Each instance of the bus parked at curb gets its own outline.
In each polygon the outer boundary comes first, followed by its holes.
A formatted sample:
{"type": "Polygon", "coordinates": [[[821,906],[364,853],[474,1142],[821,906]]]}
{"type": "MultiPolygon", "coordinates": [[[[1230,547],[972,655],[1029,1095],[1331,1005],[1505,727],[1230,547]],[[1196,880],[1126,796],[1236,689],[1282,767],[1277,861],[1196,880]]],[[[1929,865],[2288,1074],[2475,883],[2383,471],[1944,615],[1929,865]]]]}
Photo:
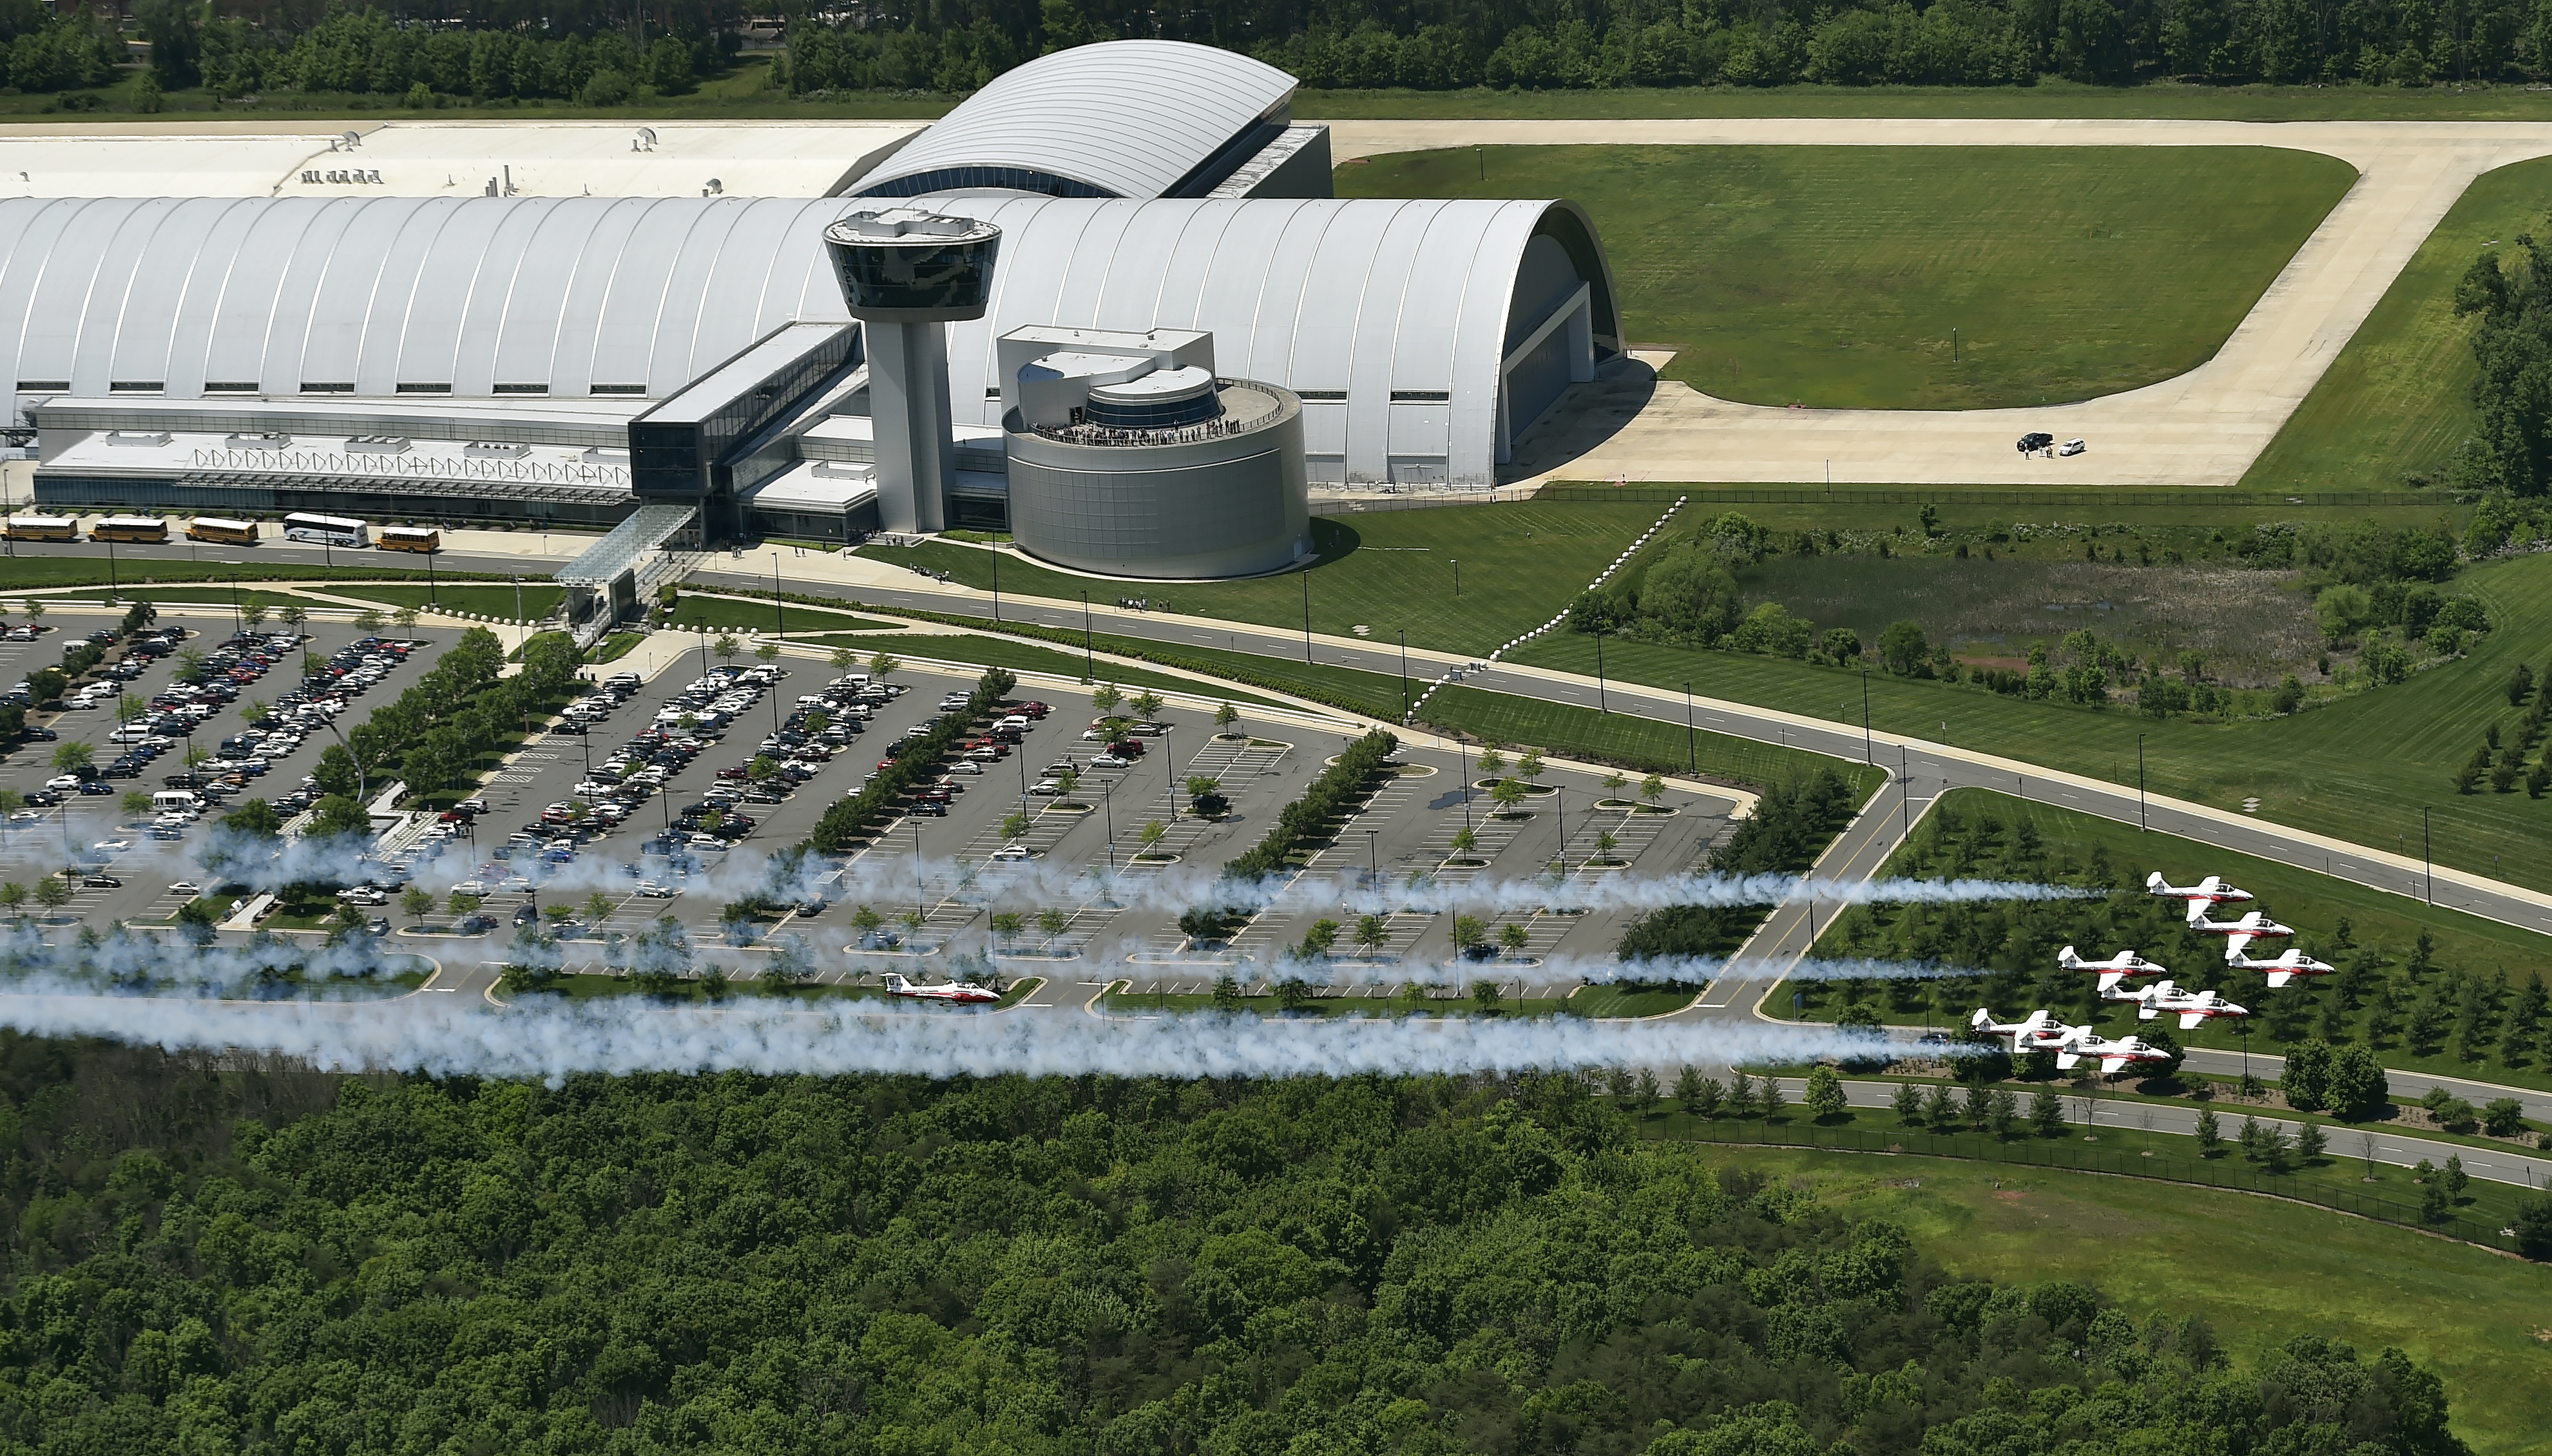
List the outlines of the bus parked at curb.
{"type": "Polygon", "coordinates": [[[282,522],[284,539],[343,548],[362,548],[372,544],[368,525],[360,520],[304,513],[285,515],[282,522]]]}
{"type": "Polygon", "coordinates": [[[162,518],[131,516],[117,516],[102,519],[91,529],[90,536],[93,541],[109,541],[128,544],[164,544],[168,538],[166,521],[162,518]]]}
{"type": "Polygon", "coordinates": [[[257,524],[251,521],[199,516],[188,525],[187,538],[194,541],[230,545],[256,545],[260,539],[257,524]]]}
{"type": "Polygon", "coordinates": [[[431,554],[440,551],[440,534],[437,528],[382,526],[375,535],[375,543],[378,548],[384,550],[431,554]]]}

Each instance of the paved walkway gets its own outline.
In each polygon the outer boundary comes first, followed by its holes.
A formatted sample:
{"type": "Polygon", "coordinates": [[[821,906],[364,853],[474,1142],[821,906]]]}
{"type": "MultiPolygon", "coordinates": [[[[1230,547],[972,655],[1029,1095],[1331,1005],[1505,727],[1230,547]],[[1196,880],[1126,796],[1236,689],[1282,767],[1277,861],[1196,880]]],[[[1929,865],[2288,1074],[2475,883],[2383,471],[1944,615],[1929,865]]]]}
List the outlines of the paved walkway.
{"type": "Polygon", "coordinates": [[[2236,484],[2455,201],[2481,172],[2552,153],[2552,127],[2537,124],[1892,119],[1741,120],[1333,122],[1332,150],[1339,158],[1447,146],[1596,144],[1890,146],[2270,146],[2324,153],[2352,163],[2362,174],[2212,360],[2185,374],[2125,393],[2058,407],[1965,411],[1788,409],[1730,403],[1670,381],[1653,383],[1646,365],[1626,363],[1561,420],[1522,441],[1512,474],[1540,478],[1760,482],[1951,483],[2045,486],[2236,484]],[[2091,442],[2088,455],[2056,461],[2019,458],[2013,441],[2030,429],[2091,442]],[[1634,408],[1626,424],[1604,404],[1634,408]]]}

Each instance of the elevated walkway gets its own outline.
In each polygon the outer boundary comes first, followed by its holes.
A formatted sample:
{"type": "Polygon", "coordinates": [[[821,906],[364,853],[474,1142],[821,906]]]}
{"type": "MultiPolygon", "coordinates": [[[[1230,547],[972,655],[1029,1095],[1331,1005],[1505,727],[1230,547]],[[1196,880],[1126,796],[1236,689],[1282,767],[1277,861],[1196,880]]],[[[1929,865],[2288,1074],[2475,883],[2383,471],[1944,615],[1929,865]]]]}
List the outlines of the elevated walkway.
{"type": "Polygon", "coordinates": [[[555,573],[555,579],[567,588],[566,615],[579,648],[591,648],[617,621],[637,610],[642,572],[646,574],[668,543],[697,523],[697,506],[683,502],[649,502],[640,507],[555,573]]]}

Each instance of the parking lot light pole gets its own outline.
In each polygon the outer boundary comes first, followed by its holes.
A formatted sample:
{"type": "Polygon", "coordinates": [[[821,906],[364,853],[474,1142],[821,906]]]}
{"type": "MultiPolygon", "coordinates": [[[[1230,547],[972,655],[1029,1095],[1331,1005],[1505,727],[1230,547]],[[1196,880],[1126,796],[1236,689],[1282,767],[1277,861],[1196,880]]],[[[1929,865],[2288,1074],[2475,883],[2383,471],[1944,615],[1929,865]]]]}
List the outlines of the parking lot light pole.
{"type": "Polygon", "coordinates": [[[1408,722],[1411,710],[1409,698],[1409,682],[1406,650],[1406,637],[1405,628],[1399,631],[1401,666],[1401,686],[1404,710],[1403,715],[1404,725],[1408,722]]]}
{"type": "Polygon", "coordinates": [[[775,604],[776,637],[785,639],[786,631],[781,570],[776,554],[773,569],[775,587],[775,604]]]}
{"type": "Polygon", "coordinates": [[[1861,694],[1863,699],[1864,717],[1864,738],[1865,762],[1874,765],[1874,745],[1871,734],[1869,701],[1868,696],[1868,670],[1864,669],[1862,673],[1861,694]]]}
{"type": "Polygon", "coordinates": [[[1311,617],[1309,597],[1309,582],[1310,569],[1307,565],[1301,575],[1304,622],[1304,629],[1306,662],[1309,666],[1313,660],[1311,617]]]}
{"type": "Polygon", "coordinates": [[[1085,685],[1091,682],[1095,676],[1095,662],[1092,644],[1091,611],[1088,590],[1083,588],[1085,624],[1085,676],[1083,681],[1085,685]]]}
{"type": "Polygon", "coordinates": [[[2138,735],[2139,790],[2139,832],[2147,832],[2146,780],[2144,747],[2146,735],[2141,733],[2138,735]]]}
{"type": "Polygon", "coordinates": [[[2433,857],[2429,807],[2422,805],[2424,900],[2428,905],[2434,906],[2433,857]]]}
{"type": "Polygon", "coordinates": [[[1598,674],[1598,696],[1599,714],[1607,713],[1602,647],[1603,631],[1599,628],[1594,632],[1598,674]]]}
{"type": "Polygon", "coordinates": [[[120,587],[117,577],[115,553],[114,549],[115,543],[113,537],[108,537],[107,542],[110,570],[110,594],[107,602],[111,605],[117,601],[120,587]]]}
{"type": "Polygon", "coordinates": [[[1687,708],[1688,773],[1697,774],[1697,736],[1694,723],[1693,695],[1690,682],[1687,678],[1683,684],[1687,708]]]}

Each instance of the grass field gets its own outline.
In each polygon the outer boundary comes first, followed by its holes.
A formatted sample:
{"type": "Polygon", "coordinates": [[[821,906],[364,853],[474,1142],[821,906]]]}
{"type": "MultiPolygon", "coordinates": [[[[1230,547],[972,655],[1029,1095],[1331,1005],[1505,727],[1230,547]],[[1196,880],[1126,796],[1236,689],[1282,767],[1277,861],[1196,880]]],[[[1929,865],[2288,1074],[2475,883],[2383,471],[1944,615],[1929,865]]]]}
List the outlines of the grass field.
{"type": "Polygon", "coordinates": [[[894,628],[897,624],[883,620],[786,603],[779,605],[730,597],[686,593],[680,597],[671,621],[674,627],[687,630],[779,632],[785,625],[792,638],[817,632],[858,632],[894,628]]]}
{"type": "Polygon", "coordinates": [[[564,588],[545,582],[526,581],[519,588],[519,607],[516,587],[510,583],[498,585],[405,584],[371,583],[332,589],[343,595],[380,601],[392,607],[402,605],[427,606],[430,593],[435,604],[443,611],[471,613],[509,620],[521,619],[540,622],[557,610],[565,595],[564,588]]]}
{"type": "Polygon", "coordinates": [[[1778,406],[1961,409],[2049,404],[2119,392],[2183,372],[2211,357],[2355,178],[2354,169],[2327,156],[2264,148],[2182,149],[1676,147],[1535,147],[1486,148],[1485,181],[1474,149],[1384,155],[1337,169],[1340,195],[1571,197],[1588,207],[1610,255],[1631,339],[1678,351],[1662,374],[1723,398],[1778,406]]]}
{"type": "Polygon", "coordinates": [[[2029,1283],[2063,1278],[2096,1285],[2139,1322],[2160,1311],[2202,1316],[2246,1367],[2301,1330],[2347,1340],[2369,1353],[2396,1345],[2439,1372],[2448,1387],[2455,1429],[2483,1456],[2538,1452],[2552,1423],[2552,1351],[2543,1340],[2552,1270],[2397,1227],[2257,1196],[2157,1182],[1952,1159],[1703,1146],[1693,1152],[1701,1163],[1803,1184],[1826,1205],[1852,1218],[1887,1217],[1909,1228],[1921,1248],[1962,1276],[2029,1283]]]}
{"type": "MultiPolygon", "coordinates": [[[[2134,782],[2140,738],[2152,790],[2231,810],[2256,795],[2260,816],[2370,845],[2417,850],[2423,806],[2432,810],[2436,861],[2537,887],[2551,887],[2552,799],[2534,800],[2522,793],[2455,795],[2450,780],[2493,722],[2515,723],[2502,687],[2520,660],[2540,670],[2552,629],[2552,557],[2534,556],[2485,564],[2458,576],[2453,589],[2482,598],[2499,629],[2478,640],[2469,657],[2418,675],[2406,684],[2356,695],[2290,718],[2225,723],[2152,720],[2119,705],[2098,709],[1999,696],[1978,688],[1869,674],[1866,682],[1873,725],[2127,784],[2134,782]]],[[[1863,674],[1761,657],[1612,642],[1604,650],[1610,676],[1672,689],[1689,679],[1697,692],[1841,721],[1860,722],[1863,674]]],[[[1524,663],[1590,674],[1595,666],[1592,638],[1556,632],[1519,651],[1524,663]]]]}
{"type": "Polygon", "coordinates": [[[1754,785],[1775,784],[1830,767],[1854,780],[1865,795],[1881,781],[1880,772],[1848,761],[1686,727],[1623,713],[1597,713],[1589,709],[1450,684],[1432,696],[1422,714],[1424,722],[1493,744],[1538,747],[1560,756],[1619,765],[1645,773],[1701,774],[1723,780],[1754,785]]]}
{"type": "Polygon", "coordinates": [[[1317,120],[1377,119],[1839,117],[2053,118],[2183,118],[2270,121],[2332,120],[2552,120],[2552,100],[2516,86],[2406,88],[2347,86],[2207,85],[2158,82],[2130,87],[2104,87],[2042,76],[2027,88],[1797,85],[1759,88],[1734,86],[1529,90],[1299,90],[1294,101],[1295,116],[1317,120]]]}
{"type": "Polygon", "coordinates": [[[2497,169],[2478,178],[2425,242],[2299,407],[2244,476],[2245,487],[2313,490],[2392,487],[2414,473],[2441,480],[2474,416],[2471,389],[2479,371],[2469,344],[2477,321],[2452,313],[2454,284],[2486,246],[2544,228],[2547,201],[2552,201],[2552,158],[2539,158],[2497,169]]]}
{"type": "MultiPolygon", "coordinates": [[[[2392,968],[2403,965],[2422,931],[2434,938],[2432,979],[2457,971],[2487,980],[2496,973],[2520,986],[2529,973],[2552,969],[2552,938],[2404,896],[2389,894],[2319,874],[2069,810],[1980,789],[1961,788],[1941,801],[1966,816],[1989,814],[2008,825],[2034,824],[2050,856],[2083,862],[2099,846],[2113,865],[2141,874],[2157,868],[2180,884],[2214,873],[2260,897],[2257,906],[2299,931],[2292,944],[2325,961],[2346,967],[2357,953],[2339,945],[2339,922],[2346,918],[2353,946],[2376,949],[2392,968]]],[[[2216,989],[2252,1010],[2250,1048],[2275,1055],[2285,1049],[2265,1025],[2272,1000],[2290,999],[2310,1008],[2297,1019],[2304,1034],[2318,1034],[2322,1003],[2338,994],[2335,977],[2272,991],[2257,975],[2205,962],[2174,965],[2174,979],[2183,988],[2216,989]]],[[[2492,1035],[2476,1061],[2460,1061],[2447,1052],[2418,1056],[2396,1041],[2378,1050],[2387,1067],[2552,1090],[2552,1075],[2538,1054],[2508,1063],[2492,1035]]],[[[1795,1013],[1785,986],[1765,1003],[1776,1014],[1831,1020],[1843,1001],[1825,987],[1802,984],[1809,1006],[1795,1013]]],[[[2229,1025],[2209,1023],[2186,1033],[2158,1020],[2186,1046],[2238,1050],[2244,1039],[2229,1025]]],[[[2111,1003],[2091,1022],[2115,1037],[2138,1027],[2133,1007],[2111,1003]]],[[[1851,956],[1838,927],[1819,937],[1817,956],[1851,956]]],[[[1973,1008],[1942,994],[1931,997],[1936,1021],[1973,1008]]],[[[2087,955],[2127,948],[2093,940],[2087,913],[2078,940],[2087,955]]],[[[2363,1008],[2347,1016],[2352,1039],[2365,1041],[2369,1012],[2363,1008]]],[[[1904,873],[1911,867],[1902,849],[1885,873],[1904,873]]]]}
{"type": "MultiPolygon", "coordinates": [[[[1665,511],[1663,504],[1521,504],[1446,507],[1314,520],[1320,562],[1309,573],[1310,620],[1316,633],[1347,637],[1361,624],[1376,642],[1393,641],[1405,630],[1410,646],[1480,654],[1547,620],[1577,595],[1615,557],[1665,511]]],[[[1075,602],[1086,591],[1102,609],[1119,597],[1148,598],[1160,609],[1301,630],[1305,619],[1305,572],[1211,583],[1155,583],[1093,578],[1047,570],[1017,555],[943,543],[910,548],[864,547],[859,554],[887,563],[945,571],[965,584],[991,590],[997,565],[1002,591],[1075,602]]],[[[1097,624],[1123,633],[1128,620],[1102,612],[1097,624]]]]}
{"type": "MultiPolygon", "coordinates": [[[[863,661],[876,652],[906,658],[922,658],[1077,677],[1082,675],[1084,658],[1078,653],[992,635],[903,634],[863,634],[857,645],[863,661]]],[[[1166,674],[1100,663],[1098,678],[1127,688],[1149,687],[1208,697],[1225,697],[1237,703],[1272,704],[1262,695],[1166,674]]]]}

